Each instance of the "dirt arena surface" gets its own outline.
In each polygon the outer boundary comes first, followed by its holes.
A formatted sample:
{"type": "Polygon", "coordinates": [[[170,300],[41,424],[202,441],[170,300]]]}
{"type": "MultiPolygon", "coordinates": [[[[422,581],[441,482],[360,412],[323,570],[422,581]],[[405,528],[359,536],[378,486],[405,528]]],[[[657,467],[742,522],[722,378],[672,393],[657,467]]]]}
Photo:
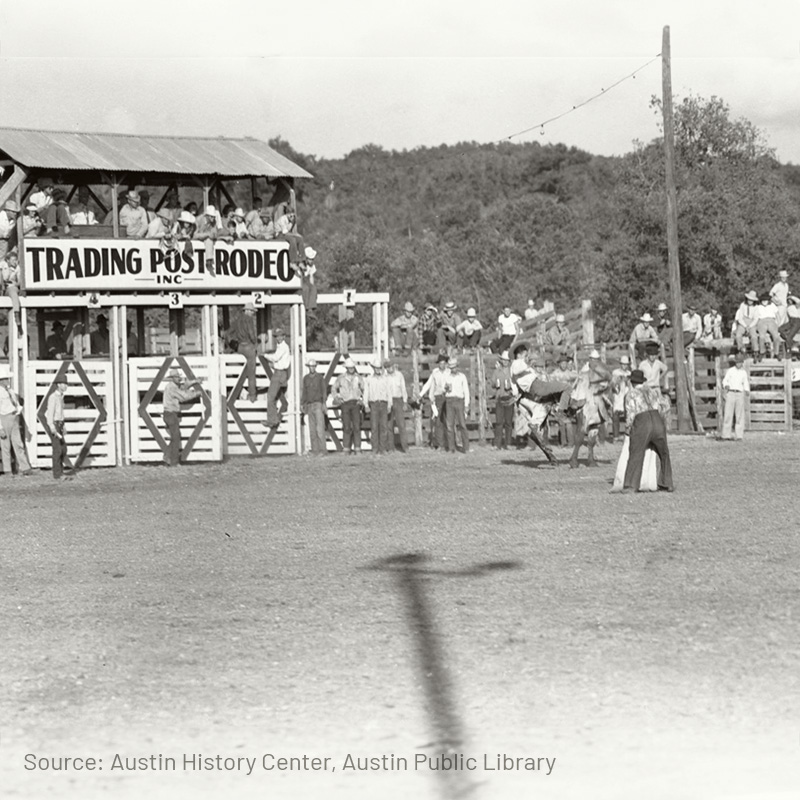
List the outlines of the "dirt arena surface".
{"type": "Polygon", "coordinates": [[[504,798],[790,798],[800,789],[800,551],[796,497],[800,467],[800,435],[750,434],[742,444],[675,436],[670,439],[677,491],[673,494],[609,495],[619,444],[602,447],[600,469],[544,469],[540,452],[479,450],[457,457],[416,449],[409,455],[241,460],[225,464],[87,471],[71,482],[55,483],[46,472],[27,479],[0,478],[3,521],[0,779],[2,797],[31,799],[292,798],[504,798]],[[96,771],[41,769],[39,759],[96,758],[96,771]],[[328,770],[280,770],[278,759],[305,756],[328,770]],[[433,770],[443,749],[462,758],[463,770],[433,770]],[[345,769],[348,754],[378,767],[368,771],[345,769]]]}

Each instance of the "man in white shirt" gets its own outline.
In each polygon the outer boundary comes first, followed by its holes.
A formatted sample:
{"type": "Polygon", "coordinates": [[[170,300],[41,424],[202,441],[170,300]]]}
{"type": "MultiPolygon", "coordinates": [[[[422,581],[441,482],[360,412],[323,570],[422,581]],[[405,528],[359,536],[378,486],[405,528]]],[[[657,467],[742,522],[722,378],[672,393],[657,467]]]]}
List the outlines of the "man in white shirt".
{"type": "Polygon", "coordinates": [[[28,199],[29,203],[35,206],[40,216],[43,216],[45,211],[52,203],[52,196],[54,189],[54,181],[49,177],[45,176],[37,179],[38,191],[32,193],[28,199]]]}
{"type": "Polygon", "coordinates": [[[660,342],[659,336],[657,330],[651,324],[653,319],[649,312],[646,312],[641,316],[639,321],[632,331],[629,341],[630,346],[636,358],[640,359],[644,358],[648,342],[653,342],[657,344],[660,342]]]}
{"type": "Polygon", "coordinates": [[[149,222],[146,234],[146,238],[151,239],[161,239],[175,234],[177,230],[177,223],[174,221],[172,211],[166,207],[162,207],[156,214],[155,218],[149,222]]]}
{"type": "Polygon", "coordinates": [[[408,300],[404,306],[403,313],[393,320],[391,326],[394,353],[405,353],[416,348],[417,344],[417,329],[419,321],[415,313],[415,306],[408,300]]]}
{"type": "Polygon", "coordinates": [[[528,299],[527,306],[524,312],[524,319],[527,321],[535,319],[539,315],[539,311],[535,307],[535,303],[534,299],[528,299]]]}
{"type": "Polygon", "coordinates": [[[702,319],[696,311],[696,306],[690,303],[687,307],[687,312],[684,312],[682,316],[683,341],[684,347],[693,346],[702,337],[703,325],[702,319]]]}
{"type": "Polygon", "coordinates": [[[141,205],[141,197],[137,191],[131,189],[126,196],[126,202],[120,210],[119,215],[120,228],[124,229],[128,238],[145,238],[148,229],[149,219],[147,212],[141,205]]]}
{"type": "Polygon", "coordinates": [[[389,434],[388,411],[392,398],[392,389],[390,381],[383,371],[383,364],[379,359],[372,363],[373,374],[368,376],[364,383],[364,403],[369,409],[371,429],[371,435],[370,439],[373,455],[382,455],[389,450],[389,434]]]}
{"type": "Polygon", "coordinates": [[[782,269],[779,273],[779,280],[773,286],[770,291],[770,298],[778,310],[777,317],[777,322],[778,326],[785,324],[787,320],[787,307],[789,294],[788,277],[788,272],[782,269]]]}
{"type": "Polygon", "coordinates": [[[66,377],[62,377],[57,380],[53,391],[49,395],[46,407],[45,419],[51,432],[52,450],[52,474],[54,479],[61,480],[72,480],[63,474],[64,467],[68,465],[67,451],[65,437],[64,397],[67,389],[66,377]]]}
{"type": "Polygon", "coordinates": [[[744,300],[740,305],[735,315],[733,332],[738,352],[745,352],[743,339],[746,334],[749,338],[751,350],[755,354],[758,348],[758,340],[756,330],[758,319],[757,309],[758,295],[750,289],[744,296],[744,300]]]}
{"type": "Polygon", "coordinates": [[[27,476],[31,474],[31,468],[26,454],[21,432],[21,424],[20,419],[22,408],[18,395],[11,389],[10,382],[11,374],[8,364],[0,364],[0,456],[2,460],[3,474],[10,476],[12,472],[12,450],[17,463],[18,475],[27,476]]]}
{"type": "Polygon", "coordinates": [[[502,314],[498,317],[497,324],[498,338],[494,340],[492,348],[495,353],[499,353],[509,349],[512,343],[521,330],[521,319],[518,314],[512,313],[511,307],[507,305],[503,309],[502,314]]]}
{"type": "Polygon", "coordinates": [[[456,358],[451,358],[448,363],[449,377],[445,387],[445,419],[448,448],[450,453],[460,452],[465,453],[470,451],[466,417],[470,403],[469,385],[465,374],[458,369],[458,362],[456,358]],[[456,439],[456,429],[460,430],[461,447],[457,448],[456,439]]]}
{"type": "Polygon", "coordinates": [[[394,429],[397,428],[399,448],[401,452],[408,453],[405,420],[405,410],[408,399],[405,377],[396,364],[388,360],[383,363],[391,389],[390,415],[388,437],[388,448],[390,452],[395,450],[394,429]]]}
{"type": "Polygon", "coordinates": [[[781,341],[777,323],[778,309],[773,303],[770,295],[762,294],[760,298],[760,304],[756,309],[756,325],[755,329],[758,342],[758,354],[755,358],[757,362],[761,361],[766,354],[767,339],[771,339],[772,345],[772,358],[778,358],[780,353],[781,341]]]}
{"type": "Polygon", "coordinates": [[[779,328],[779,332],[785,344],[787,354],[792,350],[796,334],[800,331],[800,299],[796,296],[790,296],[787,308],[787,322],[779,328]]]}
{"type": "Polygon", "coordinates": [[[456,328],[457,340],[457,345],[461,350],[473,349],[477,347],[480,343],[483,327],[481,323],[477,318],[476,310],[470,307],[467,311],[467,318],[460,323],[456,328]]]}
{"type": "Polygon", "coordinates": [[[446,355],[440,354],[437,359],[437,368],[432,371],[430,376],[422,388],[420,394],[420,399],[429,398],[431,403],[431,419],[430,446],[435,449],[443,448],[447,451],[447,444],[444,425],[445,409],[445,388],[449,378],[448,359],[446,355]]]}
{"type": "Polygon", "coordinates": [[[0,259],[4,259],[9,249],[9,240],[14,236],[17,218],[20,212],[19,204],[12,200],[7,200],[0,212],[0,259]]]}
{"type": "Polygon", "coordinates": [[[267,397],[267,421],[261,424],[268,428],[277,428],[281,421],[282,416],[288,408],[288,402],[286,396],[291,358],[290,348],[285,339],[285,332],[277,327],[274,332],[276,343],[275,352],[266,354],[265,358],[270,362],[272,369],[267,397]],[[278,401],[280,397],[281,413],[278,412],[278,401]]]}
{"type": "Polygon", "coordinates": [[[724,411],[722,431],[720,438],[724,440],[739,440],[743,438],[745,419],[745,398],[750,392],[750,387],[748,375],[744,367],[744,353],[738,353],[735,358],[735,363],[725,373],[722,384],[724,400],[724,411]]]}
{"type": "Polygon", "coordinates": [[[668,370],[667,365],[658,358],[659,354],[659,347],[654,345],[649,345],[646,350],[646,358],[640,362],[638,367],[645,376],[646,385],[660,390],[665,391],[667,387],[666,382],[668,370]]]}
{"type": "Polygon", "coordinates": [[[703,339],[722,339],[722,317],[716,306],[712,304],[708,313],[703,316],[703,339]]]}

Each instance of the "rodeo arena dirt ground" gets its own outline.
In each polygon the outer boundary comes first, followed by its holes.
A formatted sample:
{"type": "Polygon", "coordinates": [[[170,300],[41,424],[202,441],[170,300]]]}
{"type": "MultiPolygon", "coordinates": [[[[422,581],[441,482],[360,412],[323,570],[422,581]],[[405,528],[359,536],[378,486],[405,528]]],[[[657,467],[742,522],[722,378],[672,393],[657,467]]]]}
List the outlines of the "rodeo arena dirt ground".
{"type": "Polygon", "coordinates": [[[694,436],[671,436],[676,493],[609,495],[619,444],[602,446],[600,469],[547,469],[538,450],[500,451],[480,447],[457,457],[415,447],[408,456],[244,459],[218,464],[83,471],[70,483],[53,482],[48,473],[2,481],[4,646],[0,658],[3,691],[2,796],[9,798],[483,798],[796,798],[800,760],[800,542],[797,535],[798,434],[750,433],[738,444],[694,436]]]}

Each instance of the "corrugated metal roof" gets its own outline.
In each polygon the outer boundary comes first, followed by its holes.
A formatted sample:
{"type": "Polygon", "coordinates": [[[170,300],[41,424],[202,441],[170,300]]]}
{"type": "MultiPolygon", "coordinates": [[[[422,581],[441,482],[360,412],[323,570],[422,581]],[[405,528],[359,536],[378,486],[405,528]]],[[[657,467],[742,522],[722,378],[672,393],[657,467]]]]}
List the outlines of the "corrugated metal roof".
{"type": "Polygon", "coordinates": [[[55,170],[97,170],[119,172],[175,173],[196,175],[253,176],[308,178],[312,175],[259,140],[245,139],[154,136],[138,136],[123,134],[61,132],[0,127],[0,150],[24,167],[55,170]]]}

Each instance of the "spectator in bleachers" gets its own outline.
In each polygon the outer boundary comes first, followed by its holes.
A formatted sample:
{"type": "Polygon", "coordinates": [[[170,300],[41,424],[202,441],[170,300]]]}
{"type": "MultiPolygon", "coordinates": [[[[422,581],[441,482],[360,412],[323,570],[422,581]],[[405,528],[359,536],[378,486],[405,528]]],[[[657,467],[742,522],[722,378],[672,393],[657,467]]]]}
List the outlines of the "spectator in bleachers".
{"type": "Polygon", "coordinates": [[[23,236],[26,238],[37,238],[43,231],[43,224],[36,206],[32,204],[26,206],[23,216],[23,236]]]}
{"type": "Polygon", "coordinates": [[[480,344],[483,328],[482,323],[478,320],[475,308],[469,308],[465,319],[456,327],[457,345],[462,351],[473,350],[480,344]]]}
{"type": "Polygon", "coordinates": [[[125,197],[126,201],[120,210],[119,215],[119,223],[128,238],[134,238],[138,239],[146,236],[149,220],[148,214],[141,204],[141,196],[136,190],[130,190],[125,197]]]}
{"type": "Polygon", "coordinates": [[[312,247],[307,246],[304,252],[305,260],[298,266],[297,270],[301,279],[301,291],[305,308],[311,317],[316,316],[317,300],[317,291],[316,278],[317,268],[315,262],[317,252],[312,247]]]}
{"type": "Polygon", "coordinates": [[[37,190],[32,193],[28,199],[29,203],[35,206],[40,216],[43,216],[46,209],[52,202],[52,195],[55,187],[52,179],[46,175],[37,179],[37,190]]]}
{"type": "Polygon", "coordinates": [[[757,309],[758,295],[752,289],[744,295],[745,299],[738,308],[734,320],[733,333],[738,351],[745,352],[743,337],[747,335],[750,342],[751,351],[755,354],[758,348],[758,336],[756,330],[758,319],[757,309]]]}
{"type": "Polygon", "coordinates": [[[98,221],[94,213],[89,207],[87,202],[79,199],[75,204],[74,208],[74,212],[71,213],[71,221],[73,225],[97,225],[98,221]]]}
{"type": "Polygon", "coordinates": [[[188,203],[184,206],[183,210],[196,217],[198,213],[199,208],[197,203],[192,201],[188,203]]]}
{"type": "Polygon", "coordinates": [[[107,324],[107,319],[105,315],[99,314],[96,320],[97,329],[91,332],[90,337],[90,350],[93,355],[102,354],[108,354],[110,351],[110,336],[107,324]]]}
{"type": "Polygon", "coordinates": [[[150,194],[148,190],[143,190],[139,193],[140,195],[141,207],[144,211],[146,216],[148,225],[155,219],[156,215],[154,211],[150,207],[150,194]]]}
{"type": "Polygon", "coordinates": [[[702,336],[703,330],[703,323],[702,319],[696,310],[696,305],[690,302],[687,306],[687,311],[682,314],[683,341],[684,347],[692,346],[698,343],[702,336]]]}
{"type": "Polygon", "coordinates": [[[19,284],[20,280],[19,273],[18,255],[16,248],[7,252],[4,258],[0,259],[0,294],[4,294],[11,299],[13,315],[17,326],[18,334],[22,336],[21,317],[21,306],[19,298],[19,284]]]}
{"type": "Polygon", "coordinates": [[[49,235],[68,235],[70,231],[71,219],[66,200],[66,193],[62,188],[57,188],[53,191],[52,198],[52,202],[47,208],[44,214],[45,233],[49,235]]]}
{"type": "Polygon", "coordinates": [[[405,377],[397,365],[389,360],[385,360],[384,366],[391,389],[391,400],[389,408],[388,449],[392,453],[395,449],[395,436],[394,431],[396,427],[398,434],[398,443],[400,451],[404,453],[408,453],[408,448],[405,421],[405,411],[408,399],[405,377]]]}
{"type": "Polygon", "coordinates": [[[233,240],[220,225],[217,210],[212,204],[204,208],[204,213],[197,218],[194,238],[204,242],[205,252],[205,262],[206,270],[213,276],[215,275],[214,256],[215,241],[225,241],[229,243],[233,240]]]}
{"type": "Polygon", "coordinates": [[[249,227],[254,220],[259,219],[262,201],[260,197],[253,197],[253,207],[245,216],[245,224],[249,227]]]}
{"type": "Polygon", "coordinates": [[[16,236],[16,223],[20,210],[19,206],[14,200],[7,200],[0,212],[0,259],[4,259],[10,247],[10,242],[14,240],[16,236]]]}
{"type": "Polygon", "coordinates": [[[347,358],[344,362],[345,372],[337,377],[333,387],[333,405],[340,410],[343,429],[343,451],[348,455],[361,453],[361,418],[363,402],[363,380],[357,372],[355,364],[351,358],[347,358]]]}
{"type": "Polygon", "coordinates": [[[766,354],[767,341],[771,340],[772,349],[771,354],[772,358],[778,358],[781,350],[781,339],[779,334],[777,320],[779,311],[777,306],[773,303],[771,294],[765,293],[759,297],[760,303],[756,310],[756,333],[758,344],[758,354],[755,361],[761,361],[766,354]]]}
{"type": "Polygon", "coordinates": [[[709,312],[703,316],[703,329],[702,338],[708,340],[722,339],[722,317],[715,305],[711,304],[709,308],[709,312]]]}
{"type": "Polygon", "coordinates": [[[173,236],[177,231],[177,224],[173,218],[172,211],[166,207],[162,207],[157,213],[155,217],[149,224],[146,234],[146,238],[151,239],[161,239],[168,236],[173,236]]]}
{"type": "Polygon", "coordinates": [[[572,382],[578,377],[577,371],[571,366],[572,362],[565,354],[561,354],[558,358],[557,365],[550,373],[550,379],[555,381],[572,382]]]}
{"type": "Polygon", "coordinates": [[[66,338],[64,334],[64,326],[59,320],[55,320],[52,324],[51,334],[45,338],[45,352],[44,357],[48,359],[58,359],[68,354],[68,350],[66,338]]]}
{"type": "Polygon", "coordinates": [[[452,301],[447,301],[440,315],[440,324],[437,336],[437,348],[441,351],[447,350],[448,348],[456,346],[457,340],[456,329],[461,322],[461,318],[457,311],[457,305],[452,301]]]}
{"type": "Polygon", "coordinates": [[[646,311],[640,318],[639,322],[634,328],[630,337],[630,344],[634,349],[637,359],[644,359],[648,343],[654,343],[658,344],[660,340],[656,330],[652,325],[653,317],[646,311]]]}
{"type": "Polygon", "coordinates": [[[782,269],[779,273],[779,280],[773,286],[770,291],[770,297],[777,310],[776,321],[779,326],[787,323],[787,310],[789,293],[788,278],[788,271],[782,269]]]}
{"type": "Polygon", "coordinates": [[[785,352],[788,356],[793,348],[795,336],[800,330],[800,298],[791,295],[788,299],[787,314],[787,322],[779,328],[779,332],[785,344],[785,352]]]}
{"type": "Polygon", "coordinates": [[[272,209],[268,207],[258,208],[257,212],[251,212],[247,215],[246,220],[247,228],[251,239],[270,240],[275,238],[276,233],[272,217],[272,209]]]}
{"type": "Polygon", "coordinates": [[[532,298],[527,301],[527,306],[524,312],[524,319],[527,321],[535,319],[539,315],[539,311],[535,307],[535,302],[532,298]]]}
{"type": "Polygon", "coordinates": [[[659,340],[666,345],[671,339],[671,331],[672,323],[669,317],[667,304],[661,302],[656,309],[656,317],[654,322],[654,326],[657,332],[659,340]]]}
{"type": "Polygon", "coordinates": [[[245,240],[251,238],[245,222],[245,213],[242,208],[238,207],[233,211],[228,218],[227,226],[230,236],[235,240],[245,240]]]}
{"type": "Polygon", "coordinates": [[[440,325],[440,316],[438,310],[435,305],[428,303],[419,319],[418,329],[422,350],[427,351],[436,346],[438,337],[438,332],[440,325]]]}
{"type": "Polygon", "coordinates": [[[515,313],[513,313],[510,305],[505,305],[503,310],[497,321],[497,328],[498,336],[494,341],[492,345],[492,350],[496,353],[509,349],[513,341],[521,333],[521,318],[515,313]]]}
{"type": "Polygon", "coordinates": [[[296,215],[292,209],[286,204],[281,204],[276,209],[276,218],[274,222],[274,226],[276,233],[275,239],[285,241],[289,243],[289,256],[290,264],[295,265],[300,264],[304,259],[305,244],[303,238],[297,230],[296,219],[296,215]]]}
{"type": "Polygon", "coordinates": [[[508,449],[512,439],[515,404],[515,397],[513,391],[513,381],[510,368],[510,357],[508,351],[503,351],[498,356],[497,364],[491,378],[491,387],[493,391],[495,403],[495,426],[494,449],[508,449]]]}
{"type": "Polygon", "coordinates": [[[404,312],[393,321],[391,327],[394,346],[394,353],[405,353],[413,349],[417,346],[417,329],[419,321],[415,313],[414,304],[409,301],[404,304],[404,312]]]}
{"type": "Polygon", "coordinates": [[[563,314],[557,314],[555,318],[555,324],[546,331],[544,340],[545,347],[548,353],[552,355],[556,359],[567,352],[569,336],[569,331],[563,314]]]}
{"type": "Polygon", "coordinates": [[[666,364],[659,359],[660,349],[658,345],[651,343],[646,346],[646,356],[639,364],[638,368],[644,374],[647,385],[659,389],[663,391],[667,391],[667,378],[668,368],[666,364]]]}

